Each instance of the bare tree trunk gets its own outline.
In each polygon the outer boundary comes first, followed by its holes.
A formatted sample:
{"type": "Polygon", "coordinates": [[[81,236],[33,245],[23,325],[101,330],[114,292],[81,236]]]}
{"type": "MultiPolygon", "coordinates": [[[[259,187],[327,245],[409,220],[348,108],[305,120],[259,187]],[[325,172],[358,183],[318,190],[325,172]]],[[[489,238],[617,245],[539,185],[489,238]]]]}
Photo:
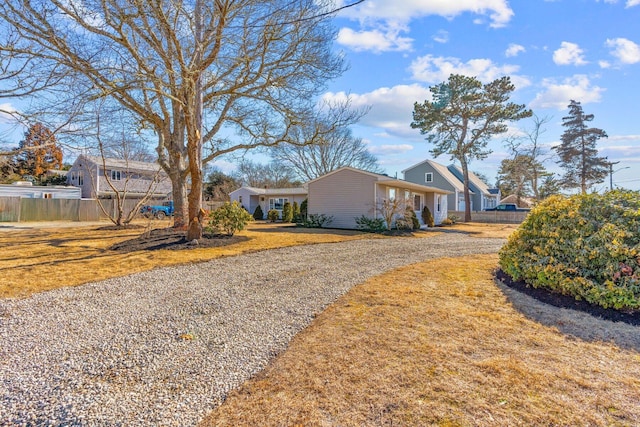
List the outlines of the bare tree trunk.
{"type": "Polygon", "coordinates": [[[202,238],[202,226],[201,222],[202,218],[201,212],[202,208],[202,186],[203,178],[202,164],[200,156],[201,150],[197,149],[198,142],[193,143],[189,141],[189,158],[191,181],[191,188],[188,195],[188,212],[189,224],[186,238],[190,241],[196,239],[202,238]]]}
{"type": "Polygon", "coordinates": [[[466,159],[462,157],[461,161],[461,165],[463,173],[464,194],[465,206],[465,222],[471,222],[471,204],[469,186],[469,176],[468,165],[466,159]]]}

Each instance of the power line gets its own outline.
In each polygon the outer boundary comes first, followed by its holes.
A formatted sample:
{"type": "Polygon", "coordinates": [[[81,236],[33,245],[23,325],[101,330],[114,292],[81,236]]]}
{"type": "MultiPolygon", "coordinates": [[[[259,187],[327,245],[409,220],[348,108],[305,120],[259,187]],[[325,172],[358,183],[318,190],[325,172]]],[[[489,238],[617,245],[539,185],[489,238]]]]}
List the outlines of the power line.
{"type": "MultiPolygon", "coordinates": [[[[311,16],[293,20],[273,23],[259,24],[253,24],[242,26],[237,26],[243,28],[262,28],[272,26],[288,25],[317,19],[320,18],[335,14],[345,9],[355,6],[364,2],[366,0],[358,0],[354,2],[326,12],[311,16]]],[[[280,9],[268,15],[256,20],[262,20],[274,15],[274,14],[283,9],[280,9]]],[[[296,3],[293,0],[290,4],[296,3]]],[[[230,28],[234,28],[234,26],[230,26],[230,28]]]]}

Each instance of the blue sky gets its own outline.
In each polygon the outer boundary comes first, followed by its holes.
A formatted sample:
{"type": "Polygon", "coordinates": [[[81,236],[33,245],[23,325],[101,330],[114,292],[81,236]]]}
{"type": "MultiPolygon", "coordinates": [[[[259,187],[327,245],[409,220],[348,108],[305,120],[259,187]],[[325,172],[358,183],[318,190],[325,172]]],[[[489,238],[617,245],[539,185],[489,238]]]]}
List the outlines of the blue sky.
{"type": "MultiPolygon", "coordinates": [[[[343,10],[335,20],[338,35],[334,48],[343,54],[350,67],[341,77],[328,85],[325,99],[343,99],[350,95],[354,107],[367,107],[371,110],[353,129],[354,135],[363,139],[388,174],[402,176],[402,170],[431,156],[430,148],[418,131],[410,128],[414,102],[421,102],[429,97],[429,87],[447,80],[451,73],[475,76],[485,83],[508,74],[517,87],[510,100],[524,104],[540,117],[551,118],[540,140],[547,148],[558,143],[563,130],[561,123],[571,99],[581,102],[585,113],[596,115],[591,125],[605,130],[610,137],[599,141],[600,154],[619,164],[614,167],[614,185],[640,190],[640,28],[640,0],[366,0],[359,5],[343,10]]],[[[471,162],[471,170],[485,174],[493,184],[501,160],[509,156],[502,143],[505,136],[500,136],[490,144],[493,152],[486,160],[471,162]]],[[[512,125],[511,132],[515,134],[533,126],[531,120],[526,119],[512,125]]],[[[230,160],[217,162],[216,166],[228,173],[236,166],[230,160]]],[[[552,159],[545,164],[551,171],[560,172],[552,159]]],[[[451,161],[449,156],[440,156],[436,161],[448,165],[451,161]]],[[[337,0],[338,6],[349,4],[356,0],[337,0]]],[[[608,188],[608,180],[596,188],[600,190],[608,188]]],[[[17,142],[22,136],[21,130],[15,138],[17,142]]]]}
{"type": "MultiPolygon", "coordinates": [[[[350,68],[341,78],[330,83],[325,97],[332,100],[350,96],[354,106],[367,106],[372,109],[353,129],[355,135],[365,140],[388,174],[402,177],[401,170],[430,157],[430,148],[418,131],[410,128],[414,102],[429,99],[428,87],[447,80],[451,73],[475,76],[485,83],[508,74],[517,88],[510,100],[526,105],[538,116],[551,118],[539,141],[549,147],[558,143],[563,130],[561,123],[571,99],[581,102],[584,112],[596,115],[590,125],[605,130],[610,137],[598,142],[600,154],[620,163],[614,166],[614,185],[639,190],[640,186],[640,107],[640,0],[520,0],[516,1],[496,0],[366,0],[361,4],[341,12],[335,22],[339,32],[335,47],[344,53],[350,68]]],[[[482,173],[493,181],[501,160],[508,155],[499,136],[491,145],[493,152],[486,160],[472,162],[471,169],[482,173]]],[[[532,127],[531,120],[526,119],[511,125],[513,134],[532,127]]],[[[439,156],[436,161],[446,164],[451,162],[449,156],[439,156]]],[[[551,171],[559,172],[552,159],[547,165],[551,171]]],[[[608,188],[608,180],[597,188],[608,188]]]]}

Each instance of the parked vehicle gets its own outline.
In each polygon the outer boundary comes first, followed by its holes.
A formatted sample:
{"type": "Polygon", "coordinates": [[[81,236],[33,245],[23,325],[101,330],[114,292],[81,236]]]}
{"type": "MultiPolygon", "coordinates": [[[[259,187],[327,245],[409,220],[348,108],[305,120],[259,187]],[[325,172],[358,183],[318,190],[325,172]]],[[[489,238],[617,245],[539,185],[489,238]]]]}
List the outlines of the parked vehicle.
{"type": "Polygon", "coordinates": [[[527,212],[531,210],[528,208],[519,208],[516,204],[510,203],[504,203],[496,206],[492,208],[488,208],[484,210],[487,211],[505,211],[512,212],[516,211],[527,212]]]}
{"type": "Polygon", "coordinates": [[[174,214],[174,206],[173,201],[162,202],[162,205],[146,205],[141,207],[140,210],[141,214],[148,218],[154,217],[158,219],[163,219],[174,214]]]}

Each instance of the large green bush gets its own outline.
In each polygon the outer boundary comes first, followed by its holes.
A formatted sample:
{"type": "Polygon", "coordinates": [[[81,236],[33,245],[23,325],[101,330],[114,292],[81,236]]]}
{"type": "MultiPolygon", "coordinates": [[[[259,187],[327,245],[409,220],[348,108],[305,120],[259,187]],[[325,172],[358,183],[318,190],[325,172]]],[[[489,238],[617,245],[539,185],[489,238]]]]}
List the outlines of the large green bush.
{"type": "Polygon", "coordinates": [[[215,210],[209,213],[207,222],[205,226],[205,231],[212,233],[221,234],[223,233],[229,236],[235,235],[235,232],[243,230],[246,226],[248,222],[252,221],[253,217],[236,201],[231,203],[227,202],[215,210]]]}
{"type": "Polygon", "coordinates": [[[282,221],[286,223],[288,223],[292,222],[293,218],[293,209],[291,203],[287,202],[285,202],[283,206],[282,217],[282,221]]]}
{"type": "Polygon", "coordinates": [[[523,280],[531,286],[545,288],[608,308],[624,310],[640,310],[640,192],[618,190],[602,194],[579,195],[570,197],[554,196],[544,201],[532,210],[518,230],[514,232],[500,252],[500,268],[516,280],[523,280]]]}
{"type": "Polygon", "coordinates": [[[267,215],[267,219],[271,222],[275,222],[279,219],[280,215],[279,211],[274,209],[272,209],[268,211],[267,215]]]}

